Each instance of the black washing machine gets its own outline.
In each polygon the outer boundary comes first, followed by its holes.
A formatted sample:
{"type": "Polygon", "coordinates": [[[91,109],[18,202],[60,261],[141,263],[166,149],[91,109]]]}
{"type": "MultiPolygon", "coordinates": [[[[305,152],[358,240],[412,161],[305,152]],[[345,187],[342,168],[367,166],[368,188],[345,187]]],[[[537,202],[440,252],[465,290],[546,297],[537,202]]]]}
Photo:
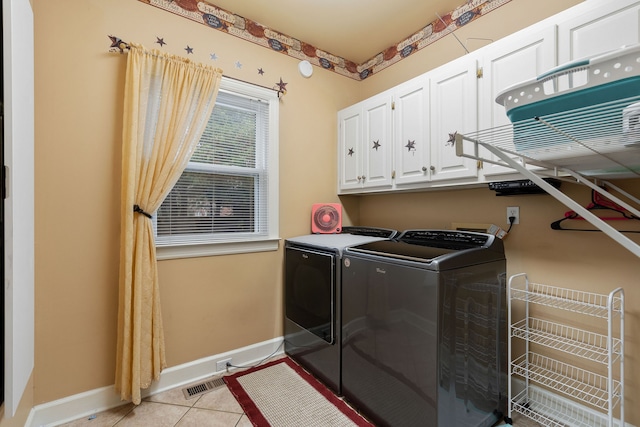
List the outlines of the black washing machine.
{"type": "Polygon", "coordinates": [[[374,242],[346,248],[342,260],[342,390],[344,397],[378,426],[409,427],[488,427],[494,425],[506,411],[506,385],[507,381],[505,259],[502,240],[487,234],[446,230],[407,230],[394,240],[374,242]]]}
{"type": "Polygon", "coordinates": [[[366,227],[344,227],[341,234],[316,234],[290,238],[285,241],[284,306],[285,310],[284,329],[284,346],[285,352],[337,393],[341,392],[341,257],[345,247],[389,239],[398,233],[394,230],[366,227]]]}

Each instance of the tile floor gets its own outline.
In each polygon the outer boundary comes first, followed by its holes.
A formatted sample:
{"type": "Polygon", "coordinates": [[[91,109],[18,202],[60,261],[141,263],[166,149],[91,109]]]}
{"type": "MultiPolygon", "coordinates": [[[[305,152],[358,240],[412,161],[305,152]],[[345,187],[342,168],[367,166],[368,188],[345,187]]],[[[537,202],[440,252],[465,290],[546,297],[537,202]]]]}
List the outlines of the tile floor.
{"type": "MultiPolygon", "coordinates": [[[[100,413],[91,418],[83,418],[61,425],[65,427],[143,427],[147,426],[160,427],[189,427],[193,426],[202,427],[252,427],[251,423],[243,413],[242,409],[225,385],[204,394],[186,400],[181,388],[173,389],[147,398],[138,406],[129,404],[100,413]]],[[[522,427],[533,427],[539,425],[532,421],[515,417],[513,426],[522,427]]]]}
{"type": "Polygon", "coordinates": [[[189,427],[193,426],[202,427],[252,427],[251,423],[243,413],[242,409],[225,385],[203,394],[194,396],[187,400],[184,396],[182,389],[188,385],[144,398],[140,405],[129,404],[100,413],[91,418],[87,417],[61,425],[65,427],[143,427],[147,426],[160,427],[189,427]]]}
{"type": "MultiPolygon", "coordinates": [[[[201,380],[190,384],[145,398],[139,406],[128,404],[70,422],[58,426],[61,427],[177,427],[253,427],[251,423],[234,397],[225,385],[221,386],[203,394],[186,399],[182,390],[186,387],[205,382],[201,380]]],[[[514,427],[536,427],[540,425],[516,414],[514,418],[514,427]]]]}

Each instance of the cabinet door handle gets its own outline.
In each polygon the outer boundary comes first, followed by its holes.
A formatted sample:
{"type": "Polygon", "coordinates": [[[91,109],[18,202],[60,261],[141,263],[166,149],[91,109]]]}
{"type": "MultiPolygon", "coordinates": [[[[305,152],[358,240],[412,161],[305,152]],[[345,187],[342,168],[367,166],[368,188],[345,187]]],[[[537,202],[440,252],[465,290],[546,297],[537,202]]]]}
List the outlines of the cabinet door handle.
{"type": "Polygon", "coordinates": [[[358,183],[359,182],[361,181],[363,177],[361,176],[357,176],[358,183]]]}
{"type": "Polygon", "coordinates": [[[427,169],[424,165],[422,168],[423,173],[424,172],[428,171],[427,170],[427,169]]]}
{"type": "Polygon", "coordinates": [[[435,172],[435,166],[431,165],[433,166],[430,166],[430,170],[433,172],[435,172]]]}

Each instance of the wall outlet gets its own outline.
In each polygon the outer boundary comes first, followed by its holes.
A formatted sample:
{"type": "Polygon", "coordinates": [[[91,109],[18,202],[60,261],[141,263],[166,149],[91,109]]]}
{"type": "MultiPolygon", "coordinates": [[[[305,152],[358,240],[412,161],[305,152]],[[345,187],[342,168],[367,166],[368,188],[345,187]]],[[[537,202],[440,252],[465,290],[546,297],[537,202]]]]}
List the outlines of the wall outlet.
{"type": "Polygon", "coordinates": [[[511,224],[509,217],[515,217],[513,224],[519,224],[519,207],[507,207],[507,224],[511,224]]]}
{"type": "Polygon", "coordinates": [[[227,369],[227,363],[231,364],[232,362],[232,358],[228,358],[226,359],[220,360],[216,362],[216,370],[217,372],[226,371],[227,369]]]}

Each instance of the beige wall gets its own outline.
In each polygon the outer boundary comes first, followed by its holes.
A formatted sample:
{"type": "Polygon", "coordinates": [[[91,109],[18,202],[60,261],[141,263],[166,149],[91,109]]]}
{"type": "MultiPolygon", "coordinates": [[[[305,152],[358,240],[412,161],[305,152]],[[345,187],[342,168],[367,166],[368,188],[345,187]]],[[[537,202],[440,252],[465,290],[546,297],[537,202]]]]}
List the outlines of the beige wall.
{"type": "MultiPolygon", "coordinates": [[[[35,404],[114,384],[118,274],[120,152],[123,80],[126,56],[109,52],[109,34],[153,48],[157,37],[165,38],[165,51],[184,56],[187,43],[195,52],[188,58],[222,67],[225,75],[272,88],[282,78],[289,92],[280,101],[280,230],[283,237],[308,233],[311,203],[336,201],[336,110],[354,100],[357,82],[317,68],[312,78],[302,79],[297,70],[297,60],[206,27],[135,0],[36,0],[34,6],[36,35],[36,323],[35,404]],[[210,53],[216,53],[218,61],[210,60],[210,53]]],[[[173,366],[281,336],[281,251],[254,254],[162,261],[159,265],[168,365],[173,366]]]]}
{"type": "MultiPolygon", "coordinates": [[[[217,65],[229,76],[272,88],[282,77],[289,92],[281,99],[280,126],[280,232],[282,238],[309,233],[309,212],[312,202],[336,202],[336,111],[462,54],[459,46],[451,36],[361,83],[315,68],[311,79],[300,78],[295,60],[134,0],[34,0],[36,57],[36,346],[34,381],[34,405],[113,384],[115,360],[118,267],[120,152],[123,78],[126,56],[108,52],[110,34],[154,48],[157,36],[168,42],[163,50],[184,56],[187,44],[195,49],[191,59],[217,65]],[[215,53],[219,59],[213,62],[208,54],[215,53]]],[[[629,331],[640,328],[636,306],[640,298],[632,280],[640,274],[637,260],[598,233],[551,233],[547,224],[567,210],[546,196],[497,198],[486,189],[341,198],[348,222],[402,228],[418,227],[448,227],[452,221],[503,223],[506,204],[521,206],[521,222],[506,239],[510,272],[528,271],[537,280],[598,290],[620,285],[627,287],[629,331]]],[[[282,251],[264,253],[164,261],[159,263],[168,365],[174,366],[282,335],[281,275],[282,251]]],[[[515,0],[458,32],[464,37],[498,38],[518,28],[524,19],[527,24],[579,2],[575,0],[559,1],[515,0]]],[[[628,396],[640,389],[640,377],[633,354],[640,350],[637,340],[629,333],[628,396]]],[[[629,404],[627,413],[632,423],[640,424],[640,412],[629,404]]],[[[637,181],[627,185],[639,190],[637,181]]]]}

